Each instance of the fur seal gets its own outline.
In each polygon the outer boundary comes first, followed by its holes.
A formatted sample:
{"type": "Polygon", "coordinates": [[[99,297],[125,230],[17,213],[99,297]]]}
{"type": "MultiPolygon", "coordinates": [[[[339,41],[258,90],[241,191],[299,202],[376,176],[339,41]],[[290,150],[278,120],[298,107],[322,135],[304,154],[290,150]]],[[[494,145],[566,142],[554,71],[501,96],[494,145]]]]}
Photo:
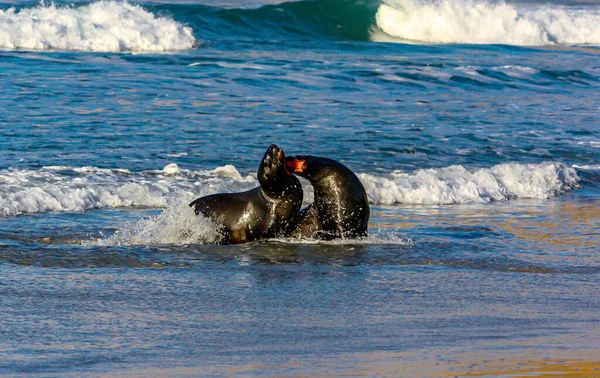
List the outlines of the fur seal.
{"type": "Polygon", "coordinates": [[[194,208],[195,213],[204,215],[217,224],[222,237],[218,244],[239,244],[263,238],[283,236],[289,232],[289,223],[297,214],[301,207],[303,196],[302,187],[297,177],[287,171],[285,167],[285,152],[273,143],[267,150],[257,170],[257,175],[260,186],[245,192],[213,194],[194,200],[189,206],[194,208]]]}
{"type": "Polygon", "coordinates": [[[286,158],[286,166],[288,170],[309,180],[314,190],[314,202],[300,212],[294,221],[294,227],[290,235],[299,238],[314,238],[328,240],[338,238],[347,238],[366,237],[370,212],[366,191],[360,180],[352,171],[342,164],[334,160],[322,157],[308,156],[295,156],[286,158]]]}

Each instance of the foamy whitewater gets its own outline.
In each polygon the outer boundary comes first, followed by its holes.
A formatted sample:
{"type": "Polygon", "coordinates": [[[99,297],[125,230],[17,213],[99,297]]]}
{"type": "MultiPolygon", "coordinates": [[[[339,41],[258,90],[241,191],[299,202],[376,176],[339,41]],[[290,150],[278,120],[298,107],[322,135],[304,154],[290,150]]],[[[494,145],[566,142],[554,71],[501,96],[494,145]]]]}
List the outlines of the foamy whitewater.
{"type": "Polygon", "coordinates": [[[0,10],[0,49],[79,51],[100,52],[165,52],[190,49],[195,43],[191,28],[166,17],[156,16],[139,5],[112,1],[99,1],[84,5],[65,6],[43,5],[31,8],[0,10]]]}
{"type": "Polygon", "coordinates": [[[432,1],[406,0],[385,0],[378,10],[376,17],[377,30],[371,35],[374,40],[389,41],[391,37],[407,42],[436,43],[496,44],[530,46],[539,46],[555,44],[600,44],[600,7],[587,7],[583,9],[565,6],[547,5],[520,5],[474,0],[436,0],[432,1]]]}
{"type": "Polygon", "coordinates": [[[257,179],[250,175],[243,178],[233,166],[224,166],[211,171],[183,171],[173,164],[161,170],[133,173],[125,169],[103,169],[91,167],[74,168],[68,167],[45,167],[39,170],[9,170],[0,173],[0,207],[4,216],[49,211],[82,211],[90,209],[127,207],[166,207],[168,202],[176,197],[192,200],[194,195],[200,196],[220,192],[231,192],[247,190],[257,185],[257,179]]]}
{"type": "MultiPolygon", "coordinates": [[[[235,167],[230,165],[206,171],[193,171],[181,169],[174,163],[161,170],[134,173],[124,169],[102,169],[90,167],[77,168],[63,167],[46,167],[39,170],[0,170],[0,208],[3,216],[51,211],[82,211],[92,209],[130,207],[149,207],[164,208],[171,200],[189,202],[197,197],[216,193],[245,191],[258,186],[254,172],[243,177],[235,167]]],[[[437,169],[420,170],[410,173],[394,171],[386,175],[358,173],[368,193],[370,203],[387,205],[400,204],[450,204],[481,203],[522,198],[546,199],[576,187],[579,179],[574,169],[560,163],[540,164],[504,164],[488,168],[469,170],[461,166],[453,166],[437,169]]],[[[305,204],[312,202],[312,188],[304,180],[305,204]]]]}

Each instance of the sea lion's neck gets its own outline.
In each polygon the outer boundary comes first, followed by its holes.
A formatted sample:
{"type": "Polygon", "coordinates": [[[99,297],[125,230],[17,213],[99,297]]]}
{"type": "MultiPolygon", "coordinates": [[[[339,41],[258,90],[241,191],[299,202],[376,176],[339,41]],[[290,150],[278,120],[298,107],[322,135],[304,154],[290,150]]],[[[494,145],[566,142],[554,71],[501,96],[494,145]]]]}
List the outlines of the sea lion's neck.
{"type": "Polygon", "coordinates": [[[312,185],[316,195],[317,193],[330,194],[335,194],[344,186],[344,182],[335,175],[327,175],[329,176],[322,177],[317,180],[310,180],[311,184],[312,185]]]}
{"type": "Polygon", "coordinates": [[[341,200],[344,196],[343,183],[338,180],[336,176],[332,175],[311,182],[314,192],[314,200],[316,205],[321,208],[337,207],[341,204],[341,200]]]}
{"type": "Polygon", "coordinates": [[[292,176],[287,176],[283,177],[278,177],[277,180],[274,180],[261,186],[261,192],[266,198],[270,200],[275,201],[285,198],[291,194],[291,193],[301,191],[301,186],[299,180],[292,176]]]}

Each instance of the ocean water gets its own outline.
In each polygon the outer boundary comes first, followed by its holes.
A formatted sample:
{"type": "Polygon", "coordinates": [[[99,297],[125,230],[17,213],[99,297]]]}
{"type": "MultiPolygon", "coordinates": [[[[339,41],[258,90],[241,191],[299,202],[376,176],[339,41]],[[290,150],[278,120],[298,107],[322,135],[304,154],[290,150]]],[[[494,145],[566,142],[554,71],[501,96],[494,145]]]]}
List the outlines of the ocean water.
{"type": "MultiPolygon", "coordinates": [[[[599,363],[600,306],[600,7],[594,1],[494,2],[479,0],[306,0],[282,3],[263,1],[34,2],[3,0],[0,11],[0,374],[55,376],[344,375],[431,376],[459,374],[486,360],[583,360],[599,363]],[[311,154],[338,159],[356,172],[366,187],[372,208],[368,239],[323,242],[288,239],[264,240],[240,246],[217,246],[214,224],[195,216],[187,204],[195,198],[212,193],[242,191],[257,186],[255,171],[265,149],[274,142],[290,154],[311,154]]],[[[311,186],[304,181],[306,205],[312,201],[311,186]]]]}

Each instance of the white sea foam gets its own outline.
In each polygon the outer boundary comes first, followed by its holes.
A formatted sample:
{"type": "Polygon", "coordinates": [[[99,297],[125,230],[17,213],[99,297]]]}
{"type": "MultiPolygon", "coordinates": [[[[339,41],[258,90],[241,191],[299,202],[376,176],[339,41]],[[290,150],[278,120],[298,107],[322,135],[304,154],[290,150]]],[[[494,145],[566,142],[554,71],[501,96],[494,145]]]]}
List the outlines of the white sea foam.
{"type": "Polygon", "coordinates": [[[91,167],[74,168],[70,167],[45,167],[39,170],[0,170],[0,215],[6,216],[27,213],[54,211],[58,212],[73,211],[82,211],[97,208],[142,207],[165,208],[172,198],[192,198],[219,192],[231,192],[247,190],[258,185],[256,178],[252,175],[242,176],[232,165],[211,170],[194,172],[181,169],[176,164],[169,164],[164,169],[138,173],[134,173],[124,169],[106,169],[91,167]],[[224,176],[224,169],[230,177],[224,176]]]}
{"type": "Polygon", "coordinates": [[[156,16],[139,5],[113,1],[98,1],[87,5],[72,6],[41,5],[31,8],[0,10],[0,49],[50,50],[108,52],[163,52],[189,49],[193,47],[195,42],[191,28],[183,25],[169,18],[156,16]]]}
{"type": "Polygon", "coordinates": [[[377,30],[373,33],[372,38],[377,41],[392,41],[396,38],[406,42],[411,41],[430,43],[502,44],[536,46],[555,44],[600,44],[600,6],[588,6],[584,8],[577,8],[554,5],[532,6],[524,6],[481,0],[386,0],[378,9],[376,17],[377,30]]]}
{"type": "Polygon", "coordinates": [[[579,170],[600,170],[600,165],[573,165],[573,167],[579,170]]]}
{"type": "Polygon", "coordinates": [[[270,239],[270,241],[286,244],[292,244],[297,245],[301,244],[308,245],[400,245],[413,246],[415,242],[411,239],[394,232],[390,232],[375,229],[373,233],[370,232],[369,236],[365,237],[346,239],[341,239],[325,240],[302,238],[284,238],[270,239]]]}
{"type": "MultiPolygon", "coordinates": [[[[93,167],[47,167],[37,170],[20,170],[12,169],[0,171],[0,216],[9,216],[25,213],[81,211],[98,208],[136,207],[165,208],[177,201],[188,203],[195,198],[213,193],[234,192],[248,190],[259,185],[254,174],[243,175],[233,166],[229,165],[212,170],[192,171],[181,168],[174,164],[170,164],[162,169],[135,173],[125,169],[105,169],[93,167]]],[[[579,179],[574,169],[561,163],[539,164],[503,164],[487,168],[470,170],[460,166],[454,166],[410,172],[394,171],[387,174],[358,173],[372,204],[388,205],[397,204],[446,204],[479,203],[525,198],[545,199],[576,187],[579,179]]],[[[312,187],[303,179],[305,204],[312,202],[312,187]]]]}
{"type": "Polygon", "coordinates": [[[595,148],[600,148],[600,141],[594,140],[590,140],[592,141],[583,141],[576,143],[579,145],[584,145],[589,146],[595,148]]]}
{"type": "Polygon", "coordinates": [[[544,164],[503,164],[484,169],[469,170],[462,166],[453,166],[437,169],[420,170],[410,173],[396,171],[386,176],[376,176],[369,174],[359,174],[368,193],[370,201],[374,203],[387,205],[396,204],[449,204],[482,203],[493,201],[504,201],[521,198],[546,199],[576,187],[579,179],[574,169],[560,163],[546,163],[544,164]]]}

